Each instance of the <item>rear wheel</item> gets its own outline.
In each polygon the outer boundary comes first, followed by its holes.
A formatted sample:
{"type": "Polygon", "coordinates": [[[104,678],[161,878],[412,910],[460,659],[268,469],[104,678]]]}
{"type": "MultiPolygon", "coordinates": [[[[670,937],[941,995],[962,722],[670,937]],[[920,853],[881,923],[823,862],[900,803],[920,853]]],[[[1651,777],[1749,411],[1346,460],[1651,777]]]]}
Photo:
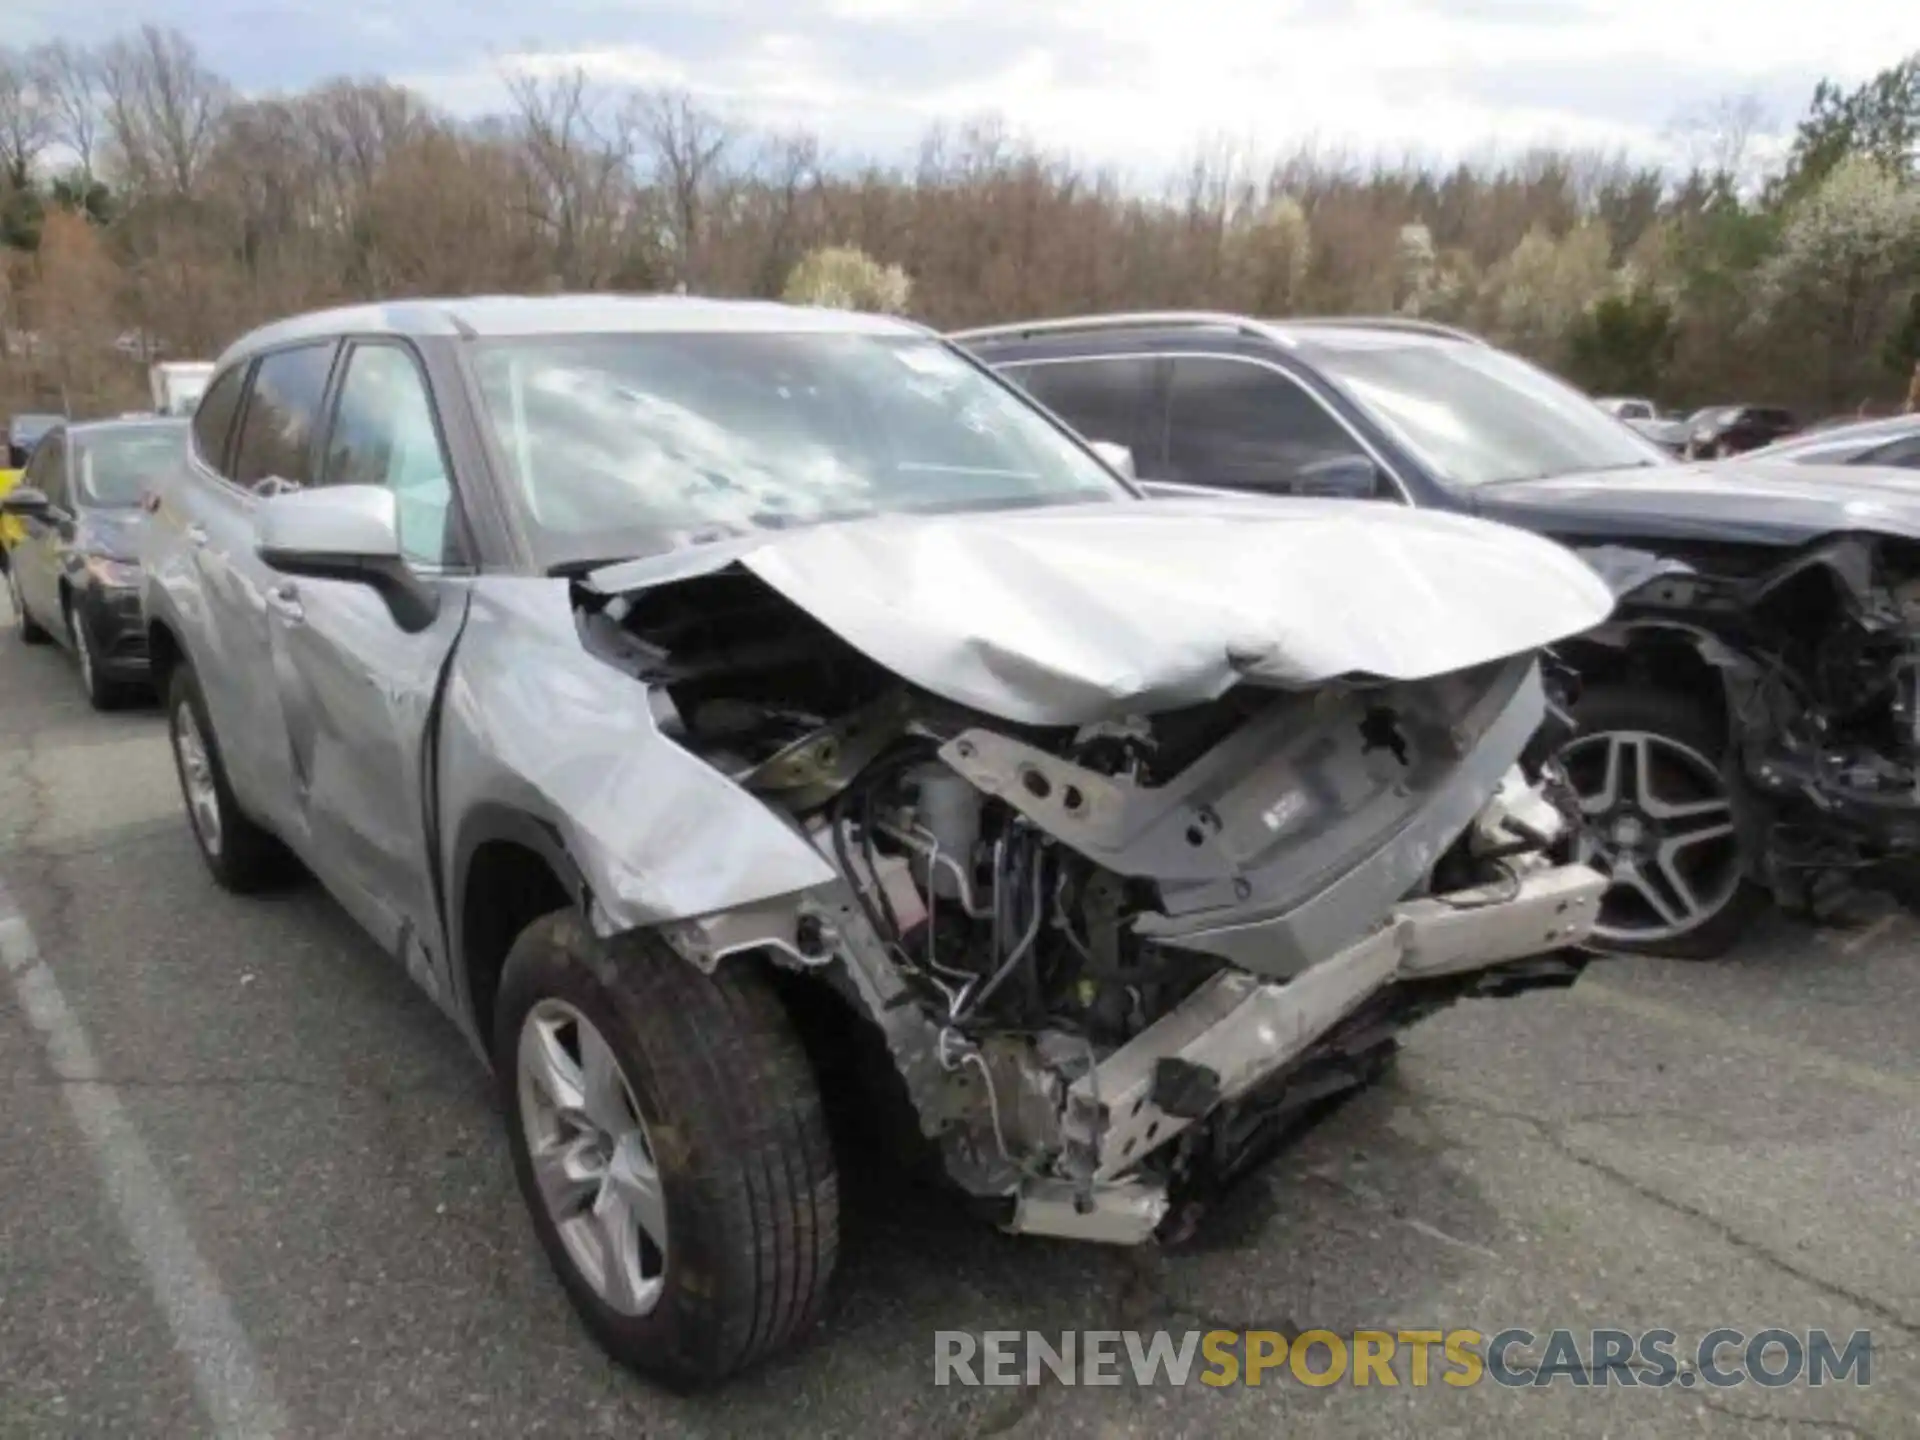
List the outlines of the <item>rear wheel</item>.
{"type": "Polygon", "coordinates": [[[183,661],[174,668],[167,697],[170,736],[180,784],[192,832],[208,869],[221,887],[240,894],[263,889],[286,878],[293,868],[291,857],[276,837],[245,814],[234,798],[197,678],[190,665],[183,661]]]}
{"type": "Polygon", "coordinates": [[[99,673],[92,637],[79,611],[69,602],[66,607],[65,618],[73,643],[81,686],[91,707],[98,711],[116,708],[123,701],[126,692],[123,686],[103,678],[99,673]]]}
{"type": "Polygon", "coordinates": [[[29,614],[20,587],[17,572],[13,564],[9,563],[6,570],[9,599],[15,617],[17,632],[22,642],[31,645],[46,644],[50,638],[47,632],[33,620],[29,614]]]}
{"type": "Polygon", "coordinates": [[[789,1344],[813,1321],[823,1300],[837,1253],[838,1182],[816,1080],[788,1017],[766,981],[747,967],[726,966],[707,977],[645,932],[600,940],[570,911],[535,921],[517,940],[504,966],[496,1008],[493,1053],[517,1176],[540,1242],[575,1306],[599,1342],[620,1362],[680,1390],[713,1384],[789,1344]]]}
{"type": "Polygon", "coordinates": [[[1583,815],[1575,856],[1611,879],[1592,936],[1605,948],[1687,958],[1715,958],[1727,952],[1766,903],[1766,891],[1747,877],[1728,788],[1722,769],[1726,737],[1705,705],[1685,694],[1636,685],[1600,685],[1585,693],[1574,711],[1579,733],[1560,752],[1583,815]]]}

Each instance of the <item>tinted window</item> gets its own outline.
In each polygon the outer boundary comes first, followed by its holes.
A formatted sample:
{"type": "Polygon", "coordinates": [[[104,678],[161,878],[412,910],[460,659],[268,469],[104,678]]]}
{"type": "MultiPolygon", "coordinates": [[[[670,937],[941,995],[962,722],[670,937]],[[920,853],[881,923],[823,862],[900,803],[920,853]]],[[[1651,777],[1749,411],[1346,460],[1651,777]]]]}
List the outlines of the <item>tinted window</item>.
{"type": "Polygon", "coordinates": [[[108,508],[133,508],[158,480],[178,469],[184,454],[184,427],[172,424],[121,428],[90,434],[76,443],[74,471],[80,499],[87,505],[108,508]]]}
{"type": "Polygon", "coordinates": [[[55,507],[65,510],[70,508],[66,471],[66,438],[64,432],[55,432],[36,443],[21,483],[40,490],[55,507]]]}
{"type": "Polygon", "coordinates": [[[1006,375],[1089,440],[1111,441],[1131,447],[1142,464],[1160,458],[1162,451],[1161,429],[1148,412],[1152,403],[1155,360],[1118,358],[1022,364],[1007,368],[1006,375]]]}
{"type": "Polygon", "coordinates": [[[1333,461],[1367,458],[1364,450],[1318,401],[1290,379],[1262,365],[1227,359],[1177,358],[1173,363],[1168,442],[1168,476],[1179,482],[1285,493],[1310,493],[1326,489],[1315,477],[1333,461]]]}
{"type": "Polygon", "coordinates": [[[210,386],[196,410],[192,422],[194,448],[203,462],[216,471],[224,474],[226,469],[226,448],[241,395],[246,366],[242,363],[229,369],[210,386]]]}
{"type": "Polygon", "coordinates": [[[303,485],[311,482],[311,443],[319,415],[334,348],[330,342],[276,352],[265,357],[258,365],[243,417],[231,475],[237,484],[249,487],[270,476],[303,485]]]}
{"type": "Polygon", "coordinates": [[[1855,463],[1897,466],[1908,468],[1920,468],[1920,434],[1888,443],[1857,457],[1855,463]]]}
{"type": "Polygon", "coordinates": [[[357,346],[350,356],[322,466],[321,484],[366,484],[387,487],[396,494],[402,551],[409,560],[428,565],[446,564],[454,555],[448,538],[451,486],[424,377],[409,353],[392,345],[357,346]]]}

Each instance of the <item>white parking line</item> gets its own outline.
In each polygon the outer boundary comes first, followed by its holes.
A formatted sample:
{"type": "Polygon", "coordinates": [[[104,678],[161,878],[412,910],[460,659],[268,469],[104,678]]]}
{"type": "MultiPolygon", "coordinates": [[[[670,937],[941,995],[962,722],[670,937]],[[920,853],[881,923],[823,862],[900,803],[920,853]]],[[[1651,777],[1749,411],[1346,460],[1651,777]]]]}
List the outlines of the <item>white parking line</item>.
{"type": "Polygon", "coordinates": [[[29,927],[0,884],[0,962],[30,1023],[41,1034],[49,1063],[116,1210],[122,1231],[144,1267],[150,1288],[168,1324],[176,1348],[190,1364],[197,1393],[219,1437],[274,1437],[292,1428],[211,1268],[198,1250],[155,1164],[111,1085],[103,1083],[92,1048],[38,951],[29,927]]]}

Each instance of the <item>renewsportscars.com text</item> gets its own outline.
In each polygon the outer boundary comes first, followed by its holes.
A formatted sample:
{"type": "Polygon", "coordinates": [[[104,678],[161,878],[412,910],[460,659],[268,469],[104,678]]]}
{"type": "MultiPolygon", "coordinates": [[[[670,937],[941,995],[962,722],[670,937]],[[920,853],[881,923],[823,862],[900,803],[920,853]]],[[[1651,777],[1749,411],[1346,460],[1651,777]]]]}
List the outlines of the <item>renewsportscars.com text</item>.
{"type": "Polygon", "coordinates": [[[934,1380],[938,1386],[1109,1385],[1222,1387],[1286,1382],[1310,1386],[1473,1386],[1488,1382],[1506,1386],[1735,1387],[1871,1383],[1872,1335],[1866,1330],[1839,1336],[1823,1330],[1718,1328],[1684,1341],[1674,1330],[1531,1330],[1514,1326],[1488,1334],[1476,1329],[1308,1331],[1292,1336],[1276,1331],[1031,1331],[935,1331],[934,1380]]]}

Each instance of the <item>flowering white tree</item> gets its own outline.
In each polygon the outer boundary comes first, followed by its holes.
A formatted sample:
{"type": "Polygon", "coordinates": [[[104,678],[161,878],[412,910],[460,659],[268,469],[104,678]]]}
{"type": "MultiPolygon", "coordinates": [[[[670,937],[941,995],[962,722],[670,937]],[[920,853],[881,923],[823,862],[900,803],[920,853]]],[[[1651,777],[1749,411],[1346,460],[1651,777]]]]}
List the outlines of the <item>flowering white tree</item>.
{"type": "Polygon", "coordinates": [[[1787,214],[1778,247],[1758,272],[1754,289],[1757,320],[1813,349],[1821,361],[1828,401],[1843,405],[1871,374],[1879,360],[1879,343],[1896,319],[1900,303],[1920,282],[1920,189],[1873,159],[1858,155],[1841,161],[1818,187],[1792,204],[1787,214]]]}
{"type": "Polygon", "coordinates": [[[790,303],[897,314],[906,310],[911,294],[911,278],[897,265],[883,265],[856,247],[824,247],[808,253],[795,265],[784,288],[783,298],[790,303]]]}
{"type": "Polygon", "coordinates": [[[1489,271],[1484,297],[1495,337],[1537,358],[1549,358],[1577,317],[1613,288],[1610,239],[1606,226],[1597,220],[1582,223],[1557,240],[1544,226],[1532,228],[1506,257],[1489,271]]]}

